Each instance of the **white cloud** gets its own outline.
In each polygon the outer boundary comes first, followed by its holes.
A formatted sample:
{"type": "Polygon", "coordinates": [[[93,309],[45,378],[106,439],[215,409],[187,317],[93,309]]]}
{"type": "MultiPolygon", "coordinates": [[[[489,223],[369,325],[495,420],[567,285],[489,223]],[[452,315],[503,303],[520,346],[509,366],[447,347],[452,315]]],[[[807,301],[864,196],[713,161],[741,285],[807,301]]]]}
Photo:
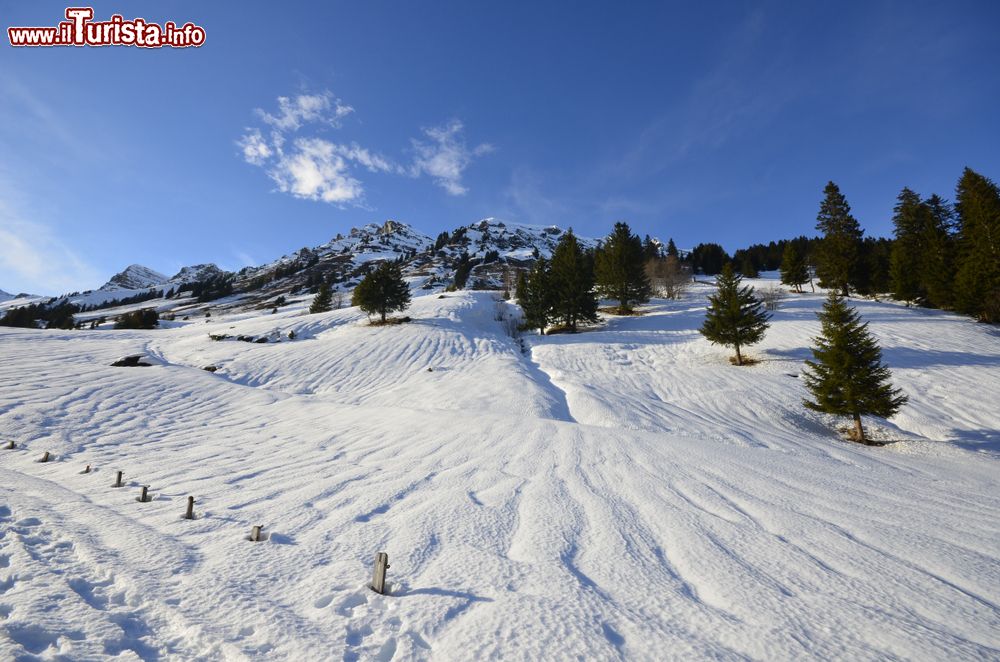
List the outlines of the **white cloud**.
{"type": "Polygon", "coordinates": [[[303,124],[312,123],[324,123],[336,127],[340,126],[340,121],[355,110],[350,106],[345,105],[328,90],[320,94],[311,95],[305,94],[292,97],[277,97],[279,112],[275,115],[260,109],[255,110],[263,121],[272,126],[279,131],[291,131],[298,130],[303,124]]]}
{"type": "Polygon", "coordinates": [[[353,108],[336,99],[330,91],[317,94],[306,94],[293,97],[278,97],[278,112],[273,114],[257,108],[256,113],[271,128],[266,132],[251,126],[236,143],[244,160],[251,165],[261,167],[276,184],[279,191],[301,198],[341,205],[349,204],[363,206],[364,187],[356,172],[362,168],[372,173],[384,173],[416,177],[427,174],[450,195],[463,195],[468,191],[462,182],[462,175],[474,159],[493,150],[490,144],[482,144],[470,149],[464,140],[462,123],[456,119],[444,125],[423,130],[424,139],[412,141],[415,157],[410,165],[402,165],[355,142],[343,143],[309,135],[308,127],[339,128],[342,119],[353,112],[353,108]]]}
{"type": "Polygon", "coordinates": [[[23,291],[35,294],[61,293],[94,287],[102,282],[100,274],[57,237],[49,227],[38,223],[21,220],[6,205],[0,205],[0,287],[12,293],[23,291]]]}
{"type": "MultiPolygon", "coordinates": [[[[258,129],[247,129],[247,133],[238,141],[238,145],[242,148],[244,158],[247,163],[260,166],[264,164],[272,155],[273,151],[263,137],[261,133],[258,129]]],[[[278,147],[280,150],[280,143],[278,147]]]]}
{"type": "Polygon", "coordinates": [[[268,170],[268,174],[277,184],[279,190],[300,198],[337,204],[359,201],[363,195],[362,183],[349,174],[348,159],[338,153],[338,146],[328,141],[316,138],[300,138],[293,142],[292,149],[282,155],[268,170]]]}
{"type": "Polygon", "coordinates": [[[426,142],[416,139],[412,141],[416,155],[410,171],[411,175],[427,174],[450,195],[463,195],[469,190],[462,184],[462,175],[474,158],[492,152],[493,146],[485,143],[469,149],[462,134],[464,126],[460,120],[452,120],[446,124],[439,127],[426,128],[422,131],[431,142],[426,142]]]}

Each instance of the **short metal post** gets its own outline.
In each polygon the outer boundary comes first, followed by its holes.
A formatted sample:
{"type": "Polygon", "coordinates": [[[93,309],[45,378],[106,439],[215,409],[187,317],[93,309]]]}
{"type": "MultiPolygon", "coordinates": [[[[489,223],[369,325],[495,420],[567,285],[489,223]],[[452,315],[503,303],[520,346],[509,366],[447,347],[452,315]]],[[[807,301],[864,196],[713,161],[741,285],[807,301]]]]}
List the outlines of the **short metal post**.
{"type": "Polygon", "coordinates": [[[188,496],[187,507],[185,518],[190,520],[195,519],[194,514],[194,508],[195,498],[192,496],[188,496]]]}
{"type": "Polygon", "coordinates": [[[140,502],[149,502],[148,493],[148,486],[141,486],[141,493],[139,499],[140,502]]]}
{"type": "Polygon", "coordinates": [[[6,445],[6,449],[11,450],[15,449],[16,448],[16,444],[14,440],[10,440],[6,445]]]}
{"type": "Polygon", "coordinates": [[[50,453],[46,450],[40,460],[40,462],[44,463],[49,461],[50,457],[50,453]]]}
{"type": "Polygon", "coordinates": [[[91,465],[89,464],[88,463],[82,473],[86,474],[90,473],[91,469],[91,465]]]}
{"type": "Polygon", "coordinates": [[[256,525],[252,527],[250,536],[250,540],[254,542],[260,541],[262,526],[260,525],[256,525]]]}
{"type": "Polygon", "coordinates": [[[112,486],[115,488],[119,488],[123,486],[123,471],[118,471],[117,474],[116,483],[112,486]]]}
{"type": "Polygon", "coordinates": [[[380,594],[385,594],[386,572],[389,568],[387,552],[380,552],[376,554],[373,581],[371,588],[376,592],[380,594]]]}

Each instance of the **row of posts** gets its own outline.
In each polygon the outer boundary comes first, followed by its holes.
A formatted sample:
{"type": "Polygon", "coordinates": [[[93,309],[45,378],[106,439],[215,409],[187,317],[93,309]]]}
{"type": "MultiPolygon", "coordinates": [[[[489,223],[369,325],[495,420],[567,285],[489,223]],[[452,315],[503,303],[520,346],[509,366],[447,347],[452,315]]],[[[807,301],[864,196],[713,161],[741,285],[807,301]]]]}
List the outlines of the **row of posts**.
{"type": "MultiPolygon", "coordinates": [[[[387,571],[390,567],[387,552],[377,552],[375,559],[373,579],[370,588],[380,594],[385,594],[387,571]]],[[[194,510],[195,496],[188,496],[184,519],[195,520],[194,510]]],[[[258,542],[262,540],[263,525],[254,525],[251,530],[249,541],[258,542]]],[[[148,491],[149,485],[143,485],[137,500],[142,503],[151,501],[148,491]]],[[[119,470],[116,475],[116,479],[113,488],[119,488],[124,487],[124,472],[119,470]]],[[[49,451],[45,451],[38,462],[44,463],[48,462],[53,458],[49,451]]],[[[16,448],[15,442],[10,440],[5,449],[12,450],[16,448]]],[[[91,465],[87,464],[82,473],[91,474],[91,465]]]]}

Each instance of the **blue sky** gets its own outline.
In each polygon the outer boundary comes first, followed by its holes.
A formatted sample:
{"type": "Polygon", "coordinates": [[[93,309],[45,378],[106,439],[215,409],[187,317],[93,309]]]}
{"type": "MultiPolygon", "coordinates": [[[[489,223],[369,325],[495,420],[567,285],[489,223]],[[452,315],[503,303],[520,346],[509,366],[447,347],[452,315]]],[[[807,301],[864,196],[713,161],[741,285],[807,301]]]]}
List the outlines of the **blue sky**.
{"type": "MultiPolygon", "coordinates": [[[[0,45],[0,289],[49,293],[96,287],[131,261],[171,274],[183,265],[211,261],[230,269],[264,262],[367,222],[396,218],[432,234],[489,216],[528,223],[573,226],[580,234],[599,236],[623,218],[639,233],[674,238],[681,247],[714,240],[731,250],[751,242],[812,233],[823,186],[830,179],[839,183],[868,234],[887,235],[894,198],[902,186],[950,197],[964,165],[1000,179],[1000,37],[1000,2],[742,2],[694,3],[414,2],[235,3],[119,0],[93,3],[98,20],[117,13],[161,23],[193,21],[207,29],[207,43],[200,49],[74,48],[18,49],[0,45]]],[[[0,2],[3,25],[56,25],[66,4],[39,2],[0,2]]]]}

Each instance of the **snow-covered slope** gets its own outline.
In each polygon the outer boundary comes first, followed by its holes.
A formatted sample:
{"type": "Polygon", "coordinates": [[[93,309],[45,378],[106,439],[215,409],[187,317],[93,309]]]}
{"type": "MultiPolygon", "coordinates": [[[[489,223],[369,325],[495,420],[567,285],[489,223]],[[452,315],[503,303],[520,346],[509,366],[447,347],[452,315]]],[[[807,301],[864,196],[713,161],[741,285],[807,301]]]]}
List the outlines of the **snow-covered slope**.
{"type": "Polygon", "coordinates": [[[15,295],[7,293],[6,291],[0,290],[0,302],[2,302],[15,298],[15,295]]]}
{"type": "Polygon", "coordinates": [[[800,369],[821,297],[807,294],[786,301],[764,343],[751,351],[762,363],[739,369],[697,334],[706,288],[679,302],[653,301],[643,317],[614,319],[598,330],[568,336],[509,338],[496,318],[510,313],[487,292],[416,297],[410,325],[370,328],[355,308],[304,316],[301,302],[274,315],[246,312],[149,331],[55,331],[0,329],[0,443],[16,440],[17,450],[0,450],[0,658],[94,659],[123,654],[138,658],[285,659],[994,659],[1000,656],[1000,384],[1000,340],[989,328],[952,315],[882,303],[859,303],[911,403],[892,422],[867,421],[877,437],[896,442],[878,449],[840,441],[828,420],[801,407],[800,369]],[[389,553],[391,593],[382,597],[366,588],[376,551],[389,553]],[[153,368],[112,368],[107,364],[131,353],[145,353],[153,368]],[[283,338],[278,344],[211,340],[207,333],[283,338]],[[196,521],[182,520],[187,495],[196,496],[196,521]],[[264,524],[265,542],[246,540],[254,524],[264,524]],[[137,503],[140,485],[150,485],[153,501],[137,503]],[[117,470],[125,471],[125,489],[110,488],[117,470]]]}

